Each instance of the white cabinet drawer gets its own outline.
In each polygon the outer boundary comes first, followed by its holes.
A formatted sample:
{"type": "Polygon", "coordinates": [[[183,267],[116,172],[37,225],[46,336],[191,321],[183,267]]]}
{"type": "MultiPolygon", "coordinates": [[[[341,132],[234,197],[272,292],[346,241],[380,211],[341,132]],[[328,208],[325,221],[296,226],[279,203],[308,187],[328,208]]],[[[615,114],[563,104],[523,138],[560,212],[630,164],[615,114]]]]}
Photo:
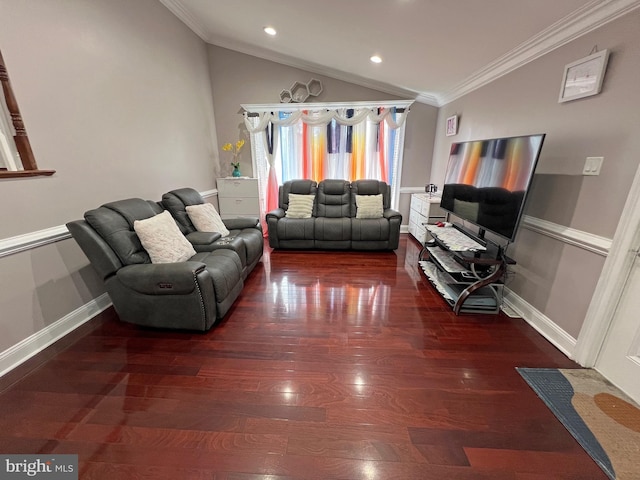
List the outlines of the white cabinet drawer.
{"type": "Polygon", "coordinates": [[[259,216],[259,205],[258,198],[226,198],[222,197],[218,199],[221,215],[226,216],[230,215],[233,216],[242,215],[259,216]]]}
{"type": "Polygon", "coordinates": [[[418,212],[421,212],[422,206],[422,201],[418,195],[412,195],[411,197],[410,210],[418,212]]]}
{"type": "Polygon", "coordinates": [[[429,217],[430,210],[432,206],[432,204],[428,201],[426,201],[422,203],[422,205],[421,214],[425,217],[429,217]]]}
{"type": "Polygon", "coordinates": [[[409,233],[415,237],[419,242],[424,243],[427,237],[427,230],[420,224],[415,223],[411,222],[409,225],[409,233]]]}
{"type": "Polygon", "coordinates": [[[441,220],[446,217],[446,212],[440,208],[441,197],[432,197],[430,198],[425,195],[420,205],[421,205],[420,213],[428,219],[428,223],[435,223],[435,221],[441,220]]]}
{"type": "Polygon", "coordinates": [[[415,237],[420,242],[425,242],[430,236],[423,224],[432,223],[442,218],[434,218],[434,214],[441,215],[443,220],[444,216],[444,212],[439,208],[440,197],[431,197],[426,194],[412,194],[410,204],[409,224],[408,227],[409,233],[415,237]]]}
{"type": "Polygon", "coordinates": [[[422,243],[424,243],[427,241],[428,233],[426,229],[424,227],[420,226],[417,230],[415,235],[414,235],[417,240],[422,243]]]}
{"type": "Polygon", "coordinates": [[[444,221],[447,215],[447,212],[441,208],[438,201],[438,203],[431,204],[429,214],[429,223],[434,223],[439,220],[444,221]]]}
{"type": "Polygon", "coordinates": [[[223,219],[240,217],[244,216],[259,217],[260,213],[258,189],[258,180],[254,178],[234,178],[228,177],[217,179],[218,199],[219,210],[220,214],[223,219]]]}
{"type": "Polygon", "coordinates": [[[243,179],[237,178],[221,178],[217,180],[218,197],[258,197],[258,183],[257,179],[249,178],[243,179]]]}

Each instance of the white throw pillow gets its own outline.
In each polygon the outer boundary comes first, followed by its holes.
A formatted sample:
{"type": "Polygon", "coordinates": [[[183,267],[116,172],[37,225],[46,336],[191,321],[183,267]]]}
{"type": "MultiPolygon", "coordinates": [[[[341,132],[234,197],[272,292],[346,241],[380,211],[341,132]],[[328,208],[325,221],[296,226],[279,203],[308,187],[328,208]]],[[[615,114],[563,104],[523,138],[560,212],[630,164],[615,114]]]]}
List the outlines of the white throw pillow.
{"type": "Polygon", "coordinates": [[[196,253],[192,245],[185,237],[179,229],[176,223],[168,211],[165,211],[146,220],[134,220],[134,229],[140,240],[142,245],[149,255],[152,263],[173,263],[186,261],[196,253]]]}
{"type": "Polygon", "coordinates": [[[378,194],[376,195],[356,195],[356,204],[357,208],[356,213],[356,218],[360,219],[383,218],[383,194],[378,194]]]}
{"type": "Polygon", "coordinates": [[[197,230],[201,232],[218,232],[224,237],[228,236],[230,232],[226,227],[217,211],[213,205],[208,203],[198,205],[186,206],[186,211],[191,221],[197,230]]]}
{"type": "Polygon", "coordinates": [[[285,216],[291,218],[311,218],[312,214],[313,206],[315,195],[290,194],[289,195],[289,205],[287,210],[285,216]]]}

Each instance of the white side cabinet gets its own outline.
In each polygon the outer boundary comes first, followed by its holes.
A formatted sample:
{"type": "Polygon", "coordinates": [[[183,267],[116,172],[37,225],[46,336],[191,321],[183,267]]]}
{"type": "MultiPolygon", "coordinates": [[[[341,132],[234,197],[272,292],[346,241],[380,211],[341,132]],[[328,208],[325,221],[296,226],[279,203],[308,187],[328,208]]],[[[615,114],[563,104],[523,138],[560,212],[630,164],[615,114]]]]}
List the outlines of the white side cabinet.
{"type": "Polygon", "coordinates": [[[218,201],[221,219],[244,217],[260,217],[258,189],[258,179],[245,177],[247,178],[225,177],[227,178],[217,178],[218,201]]]}
{"type": "Polygon", "coordinates": [[[412,194],[411,198],[409,220],[409,233],[415,237],[419,242],[424,243],[427,239],[427,232],[423,224],[434,223],[446,220],[446,212],[439,207],[441,197],[427,194],[412,194]]]}

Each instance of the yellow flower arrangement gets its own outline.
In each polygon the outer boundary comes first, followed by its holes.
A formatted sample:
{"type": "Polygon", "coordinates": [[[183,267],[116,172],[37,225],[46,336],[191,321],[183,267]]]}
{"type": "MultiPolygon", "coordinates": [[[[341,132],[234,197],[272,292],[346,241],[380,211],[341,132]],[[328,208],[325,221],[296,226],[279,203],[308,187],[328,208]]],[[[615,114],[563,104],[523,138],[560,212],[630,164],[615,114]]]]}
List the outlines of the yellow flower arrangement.
{"type": "Polygon", "coordinates": [[[239,168],[240,162],[236,159],[245,143],[245,140],[241,139],[236,142],[235,145],[231,143],[225,143],[222,147],[223,151],[231,152],[233,156],[233,160],[230,164],[235,168],[239,168]]]}

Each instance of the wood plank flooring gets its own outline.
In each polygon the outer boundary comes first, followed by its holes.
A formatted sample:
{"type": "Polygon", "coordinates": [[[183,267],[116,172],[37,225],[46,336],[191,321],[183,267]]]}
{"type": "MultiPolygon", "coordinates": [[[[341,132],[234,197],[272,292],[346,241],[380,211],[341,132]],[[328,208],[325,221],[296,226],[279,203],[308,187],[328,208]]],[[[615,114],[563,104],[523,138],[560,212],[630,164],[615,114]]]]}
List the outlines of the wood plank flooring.
{"type": "Polygon", "coordinates": [[[205,334],[144,329],[119,322],[112,308],[2,379],[5,388],[0,397],[0,453],[79,453],[80,479],[333,480],[482,479],[500,480],[607,479],[602,472],[515,371],[515,367],[577,367],[523,321],[503,316],[455,315],[424,278],[417,264],[419,244],[404,234],[399,249],[392,253],[266,251],[264,260],[247,279],[245,289],[225,320],[205,334]]]}

